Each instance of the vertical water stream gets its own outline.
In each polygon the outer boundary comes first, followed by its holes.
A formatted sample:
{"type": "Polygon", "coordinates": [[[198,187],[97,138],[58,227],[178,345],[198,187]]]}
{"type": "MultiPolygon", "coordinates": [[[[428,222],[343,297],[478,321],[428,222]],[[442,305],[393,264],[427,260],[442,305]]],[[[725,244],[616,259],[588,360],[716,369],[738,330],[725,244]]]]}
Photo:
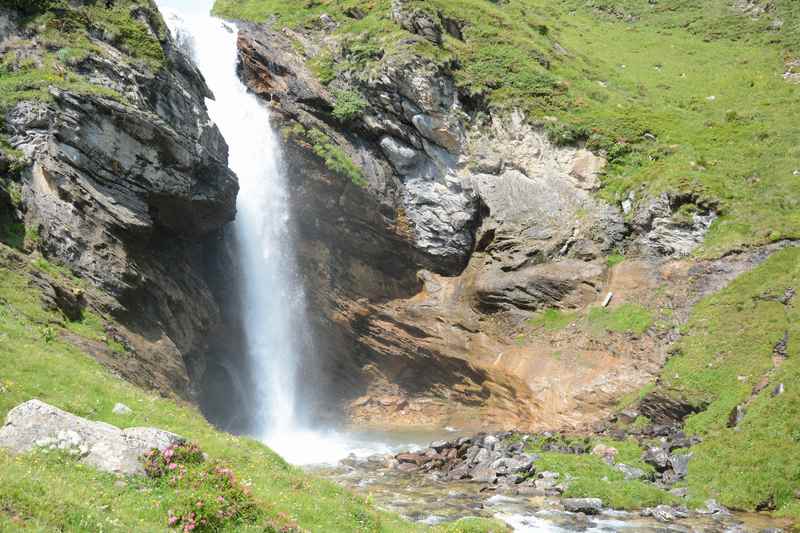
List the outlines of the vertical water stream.
{"type": "Polygon", "coordinates": [[[352,453],[363,455],[389,451],[392,447],[385,443],[384,436],[347,434],[315,427],[307,420],[304,401],[297,396],[300,365],[311,344],[304,339],[306,328],[303,289],[296,271],[291,231],[287,178],[282,168],[280,148],[269,121],[269,110],[257,97],[250,93],[237,76],[237,30],[235,26],[205,14],[211,9],[209,0],[158,0],[173,35],[189,49],[215,97],[207,102],[210,117],[217,125],[229,145],[229,166],[238,176],[240,185],[235,226],[239,268],[238,286],[247,368],[240,369],[241,383],[250,388],[245,395],[251,402],[243,416],[247,433],[262,440],[290,462],[296,464],[333,463],[352,453]]]}
{"type": "Polygon", "coordinates": [[[303,348],[304,300],[302,286],[297,277],[291,239],[286,177],[281,167],[280,151],[270,125],[268,108],[248,91],[237,76],[236,28],[205,14],[195,8],[189,13],[177,13],[166,10],[168,22],[178,39],[186,41],[215,98],[208,101],[209,114],[229,144],[229,166],[238,176],[240,185],[235,231],[239,265],[239,295],[250,386],[254,388],[248,395],[253,403],[248,409],[247,432],[269,443],[300,428],[301,415],[296,398],[298,371],[303,348]]]}

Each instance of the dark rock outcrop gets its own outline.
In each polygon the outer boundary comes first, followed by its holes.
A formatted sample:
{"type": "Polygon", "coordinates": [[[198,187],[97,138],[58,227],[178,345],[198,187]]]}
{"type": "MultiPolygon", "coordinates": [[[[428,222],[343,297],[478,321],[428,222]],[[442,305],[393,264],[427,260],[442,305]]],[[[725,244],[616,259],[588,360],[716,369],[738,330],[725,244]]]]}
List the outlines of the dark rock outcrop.
{"type": "MultiPolygon", "coordinates": [[[[3,118],[9,144],[24,154],[22,207],[26,225],[39,233],[38,249],[46,258],[64,265],[111,296],[106,310],[129,328],[147,369],[133,370],[126,377],[145,386],[156,386],[148,376],[156,373],[158,384],[170,383],[162,391],[192,396],[186,362],[196,360],[205,347],[207,334],[220,324],[220,309],[210,284],[205,260],[219,244],[224,226],[234,218],[237,180],[227,167],[227,144],[206,113],[204,99],[212,96],[199,72],[165,32],[159,13],[145,9],[136,12],[137,18],[159,40],[165,56],[165,66],[156,68],[134,61],[102,36],[90,37],[106,52],[88,56],[72,66],[77,74],[88,80],[88,88],[79,92],[50,87],[47,101],[18,101],[3,118]]],[[[0,53],[16,53],[26,42],[13,32],[0,41],[0,53]]],[[[24,52],[32,58],[47,52],[35,40],[24,52]]],[[[3,11],[3,18],[13,21],[13,16],[3,11]]],[[[21,33],[34,30],[13,28],[21,33]]]]}
{"type": "MultiPolygon", "coordinates": [[[[538,408],[521,376],[490,364],[503,349],[506,333],[488,331],[487,317],[522,316],[537,309],[581,307],[598,299],[606,275],[605,256],[627,233],[620,213],[590,196],[605,161],[582,149],[553,147],[542,132],[525,123],[520,115],[493,119],[471,130],[453,78],[440,66],[412,54],[385,60],[376,75],[323,85],[309,69],[299,48],[316,49],[320,35],[242,23],[239,39],[241,76],[250,89],[272,103],[275,125],[281,129],[297,229],[298,252],[318,336],[326,339],[316,374],[329,385],[323,394],[345,403],[350,420],[380,424],[476,423],[475,414],[482,413],[486,423],[511,417],[523,424],[538,408]],[[357,92],[366,103],[360,114],[345,124],[331,115],[343,91],[357,92]],[[362,187],[340,171],[329,168],[321,153],[332,148],[359,168],[366,183],[362,187]]],[[[422,31],[418,17],[408,23],[422,31]]]]}

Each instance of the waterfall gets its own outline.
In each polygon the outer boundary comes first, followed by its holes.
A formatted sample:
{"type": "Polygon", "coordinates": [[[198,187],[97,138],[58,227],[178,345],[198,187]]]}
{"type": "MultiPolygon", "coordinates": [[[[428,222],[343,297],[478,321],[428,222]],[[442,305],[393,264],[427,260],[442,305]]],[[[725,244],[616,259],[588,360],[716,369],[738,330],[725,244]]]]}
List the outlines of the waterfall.
{"type": "Polygon", "coordinates": [[[190,50],[216,99],[207,101],[210,117],[218,127],[229,145],[229,166],[239,177],[240,191],[237,202],[237,217],[234,223],[239,264],[239,294],[250,385],[247,432],[268,442],[279,435],[294,431],[299,427],[300,414],[296,397],[298,370],[304,344],[304,295],[295,269],[290,230],[291,221],[288,205],[286,176],[282,169],[281,155],[269,118],[269,109],[254,95],[249,93],[237,75],[236,27],[212,17],[189,13],[174,14],[167,11],[167,20],[179,43],[190,50]]]}
{"type": "Polygon", "coordinates": [[[385,435],[370,433],[343,433],[311,427],[305,416],[304,403],[297,396],[300,363],[309,350],[305,337],[306,324],[303,289],[296,270],[292,242],[287,179],[281,160],[281,150],[270,124],[268,107],[248,91],[237,75],[237,30],[235,26],[206,14],[211,8],[209,0],[157,0],[178,45],[190,52],[215,97],[207,102],[210,117],[219,128],[229,146],[229,166],[238,176],[240,184],[235,230],[240,272],[237,288],[241,305],[247,368],[239,369],[237,382],[248,388],[243,394],[251,402],[243,415],[247,433],[263,441],[292,464],[334,463],[352,453],[363,456],[412,447],[405,437],[390,445],[386,443],[385,435]]]}

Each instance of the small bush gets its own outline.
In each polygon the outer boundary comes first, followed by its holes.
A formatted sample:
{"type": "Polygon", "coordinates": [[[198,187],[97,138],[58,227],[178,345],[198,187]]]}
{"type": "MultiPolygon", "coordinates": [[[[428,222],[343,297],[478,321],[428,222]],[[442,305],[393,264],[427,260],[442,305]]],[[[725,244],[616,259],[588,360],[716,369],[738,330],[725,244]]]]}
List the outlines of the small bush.
{"type": "Polygon", "coordinates": [[[185,444],[176,446],[170,446],[162,452],[156,449],[151,450],[145,457],[144,467],[147,475],[152,478],[160,478],[179,468],[183,468],[187,465],[196,465],[201,464],[204,460],[203,454],[196,444],[185,444]]]}
{"type": "Polygon", "coordinates": [[[368,103],[358,92],[351,90],[336,91],[335,96],[336,99],[332,113],[335,118],[340,121],[345,122],[353,120],[361,116],[368,103]]]}
{"type": "Polygon", "coordinates": [[[151,450],[145,457],[145,470],[148,476],[175,489],[176,499],[173,507],[167,510],[167,526],[186,532],[196,531],[201,532],[219,531],[237,525],[257,523],[262,518],[262,512],[252,497],[249,488],[240,483],[231,469],[218,464],[205,464],[202,452],[196,444],[183,444],[176,446],[170,446],[162,452],[156,449],[151,450]]]}
{"type": "Polygon", "coordinates": [[[326,166],[332,171],[341,174],[350,178],[352,183],[360,187],[367,187],[367,182],[360,169],[342,149],[337,146],[321,131],[317,129],[311,129],[307,134],[315,154],[324,160],[326,166]]]}

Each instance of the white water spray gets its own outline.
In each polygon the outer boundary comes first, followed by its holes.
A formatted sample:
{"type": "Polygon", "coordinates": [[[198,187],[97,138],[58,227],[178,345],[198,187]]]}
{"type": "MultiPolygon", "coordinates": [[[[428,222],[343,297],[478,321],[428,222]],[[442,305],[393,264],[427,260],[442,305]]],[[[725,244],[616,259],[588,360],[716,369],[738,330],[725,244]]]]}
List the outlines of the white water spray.
{"type": "Polygon", "coordinates": [[[303,292],[295,271],[291,241],[286,177],[281,168],[280,152],[269,119],[268,108],[249,92],[237,76],[236,28],[215,18],[199,14],[171,14],[167,11],[168,22],[178,38],[189,39],[195,60],[216,98],[207,102],[210,115],[229,144],[229,166],[238,175],[240,186],[235,227],[240,264],[241,313],[244,324],[246,352],[253,384],[251,413],[257,413],[248,420],[248,432],[268,442],[299,427],[299,412],[295,395],[302,348],[304,313],[303,292]]]}
{"type": "Polygon", "coordinates": [[[362,456],[413,447],[415,439],[395,438],[393,444],[387,444],[385,436],[322,431],[306,426],[302,401],[296,396],[299,368],[304,348],[305,312],[302,286],[296,273],[290,229],[291,223],[287,190],[287,178],[282,169],[280,149],[269,121],[269,109],[250,93],[237,76],[237,30],[234,26],[205,14],[211,9],[207,2],[192,0],[158,0],[171,30],[178,40],[187,39],[195,60],[216,98],[207,102],[209,113],[229,145],[229,166],[238,176],[241,190],[237,202],[236,236],[241,269],[240,289],[251,388],[247,433],[261,439],[292,464],[335,463],[352,453],[362,456]]]}

